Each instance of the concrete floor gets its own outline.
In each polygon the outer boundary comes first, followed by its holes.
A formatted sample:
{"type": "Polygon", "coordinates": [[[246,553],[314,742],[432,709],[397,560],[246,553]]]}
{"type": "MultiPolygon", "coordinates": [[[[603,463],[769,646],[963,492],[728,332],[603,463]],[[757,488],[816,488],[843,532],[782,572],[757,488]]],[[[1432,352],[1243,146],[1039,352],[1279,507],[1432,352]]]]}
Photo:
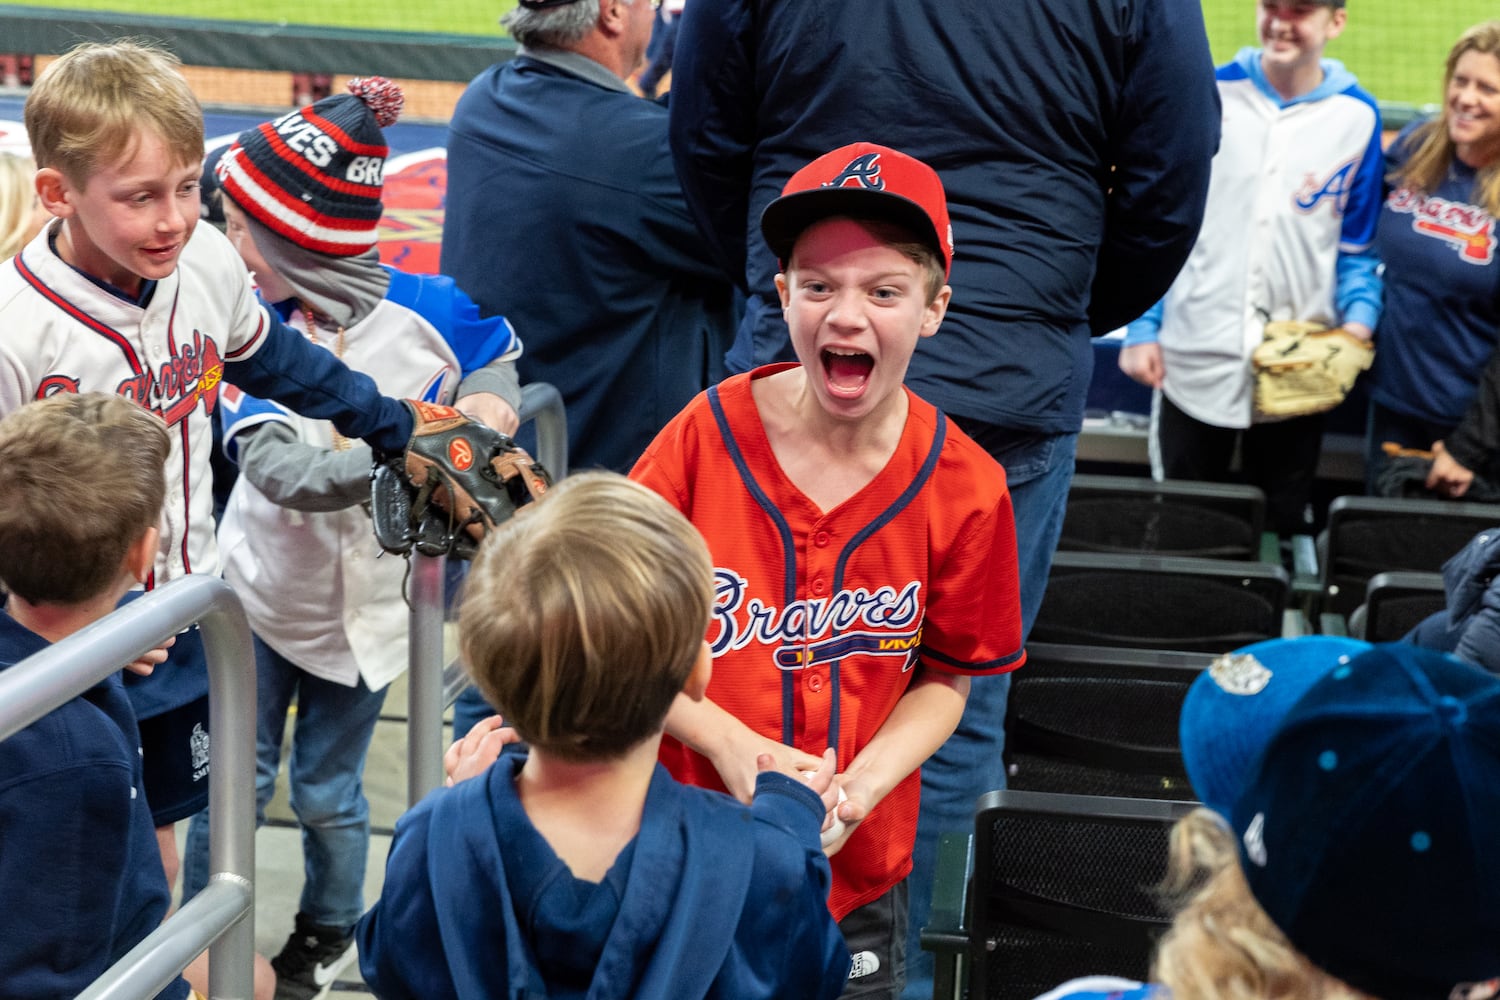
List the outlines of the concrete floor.
{"type": "MultiPolygon", "coordinates": [[[[303,866],[300,834],[288,804],[284,766],[275,795],[267,811],[268,821],[256,836],[255,935],[258,951],[267,958],[277,953],[291,933],[303,880],[303,866]]],[[[379,895],[394,822],[406,808],[407,742],[407,686],[404,674],[391,687],[373,738],[365,773],[365,790],[370,803],[372,835],[365,885],[366,906],[372,904],[379,895]]],[[[330,998],[369,997],[356,965],[350,967],[338,980],[330,998]]],[[[179,824],[179,843],[187,825],[179,824]]]]}

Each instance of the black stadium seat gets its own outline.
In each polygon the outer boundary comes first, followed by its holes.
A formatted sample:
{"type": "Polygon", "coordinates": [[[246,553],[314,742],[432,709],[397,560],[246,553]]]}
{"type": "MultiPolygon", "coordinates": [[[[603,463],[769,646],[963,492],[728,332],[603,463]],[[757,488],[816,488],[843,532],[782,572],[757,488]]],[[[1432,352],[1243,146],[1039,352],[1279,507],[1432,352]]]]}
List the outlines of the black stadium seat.
{"type": "Polygon", "coordinates": [[[1186,800],[1194,798],[1183,767],[1178,736],[1178,717],[1188,687],[1211,661],[1210,653],[1055,645],[1029,642],[1025,667],[1013,674],[1007,709],[1005,752],[1010,789],[1064,793],[1186,800]]]}
{"type": "Polygon", "coordinates": [[[1430,500],[1346,496],[1335,499],[1329,507],[1327,528],[1320,540],[1321,612],[1349,617],[1364,600],[1369,580],[1380,573],[1390,571],[1438,572],[1444,562],[1463,548],[1475,535],[1500,523],[1500,505],[1430,500]]]}
{"type": "Polygon", "coordinates": [[[1034,641],[1067,644],[1224,652],[1245,644],[1282,635],[1290,584],[1289,576],[1281,566],[1264,563],[1192,558],[1059,552],[1055,555],[1045,595],[1030,637],[1034,641]]]}
{"type": "Polygon", "coordinates": [[[1244,560],[1261,558],[1266,504],[1264,494],[1253,486],[1179,481],[1156,482],[1137,477],[1076,474],[1071,484],[1059,548],[1066,551],[1149,554],[1244,560]]]}
{"type": "Polygon", "coordinates": [[[1155,890],[1165,874],[1171,825],[1193,808],[1195,803],[1003,790],[989,793],[980,800],[971,851],[947,851],[934,891],[933,921],[922,932],[923,948],[937,952],[934,996],[960,996],[966,971],[970,1000],[1028,1000],[1081,975],[1110,974],[1145,980],[1154,943],[1170,921],[1155,890]]]}

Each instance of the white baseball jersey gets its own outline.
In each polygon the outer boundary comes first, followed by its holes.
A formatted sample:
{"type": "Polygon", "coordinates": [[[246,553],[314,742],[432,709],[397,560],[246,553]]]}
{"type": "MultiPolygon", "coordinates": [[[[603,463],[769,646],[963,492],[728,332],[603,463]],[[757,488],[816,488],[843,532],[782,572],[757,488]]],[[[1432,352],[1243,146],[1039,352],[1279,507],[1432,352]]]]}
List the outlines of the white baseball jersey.
{"type": "Polygon", "coordinates": [[[122,395],[160,415],[168,425],[172,445],[166,469],[167,490],[152,586],[190,572],[218,573],[210,465],[212,442],[211,412],[217,404],[225,362],[247,359],[264,344],[270,320],[253,294],[243,262],[220,231],[205,225],[196,227],[172,273],[159,281],[145,308],[120,299],[67,264],[50,247],[47,229],[0,269],[0,413],[8,413],[30,401],[60,392],[102,391],[122,395]]]}
{"type": "Polygon", "coordinates": [[[1163,393],[1196,420],[1223,427],[1247,427],[1251,424],[1253,379],[1250,359],[1268,321],[1294,319],[1337,324],[1338,254],[1365,252],[1372,242],[1381,199],[1380,117],[1374,102],[1337,63],[1325,61],[1325,83],[1309,94],[1284,104],[1266,93],[1258,77],[1258,51],[1250,50],[1217,74],[1223,109],[1222,141],[1214,159],[1204,221],[1192,254],[1165,298],[1159,338],[1166,373],[1163,393]]]}
{"type": "MultiPolygon", "coordinates": [[[[371,691],[380,690],[407,668],[409,611],[402,595],[406,561],[382,554],[365,510],[357,506],[338,511],[305,513],[276,505],[242,475],[236,482],[220,528],[225,577],[240,595],[254,632],[274,650],[308,673],[350,687],[362,679],[371,691]]],[[[477,308],[444,276],[394,274],[386,296],[367,317],[345,331],[341,359],[350,367],[370,375],[384,394],[446,404],[454,402],[464,371],[520,355],[520,342],[503,316],[478,319],[477,308]]],[[[276,404],[248,396],[229,385],[221,402],[225,444],[232,451],[243,432],[270,420],[292,427],[299,441],[324,449],[334,446],[332,424],[296,415],[276,404]]],[[[305,321],[298,313],[287,322],[305,333],[305,321]]],[[[320,332],[320,345],[334,348],[327,332],[320,332]]]]}

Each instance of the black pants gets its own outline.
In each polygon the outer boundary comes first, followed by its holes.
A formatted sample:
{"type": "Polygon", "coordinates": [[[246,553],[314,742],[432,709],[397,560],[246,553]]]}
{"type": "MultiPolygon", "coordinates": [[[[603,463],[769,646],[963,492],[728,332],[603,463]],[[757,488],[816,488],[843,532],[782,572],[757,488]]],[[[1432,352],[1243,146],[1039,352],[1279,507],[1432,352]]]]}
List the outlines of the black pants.
{"type": "Polygon", "coordinates": [[[1308,533],[1312,526],[1310,506],[1313,482],[1321,452],[1324,414],[1317,414],[1240,429],[1214,426],[1190,417],[1162,394],[1156,430],[1159,453],[1165,478],[1213,482],[1244,481],[1266,493],[1269,525],[1281,535],[1308,533]],[[1237,442],[1241,453],[1241,476],[1235,477],[1230,470],[1237,442]]]}

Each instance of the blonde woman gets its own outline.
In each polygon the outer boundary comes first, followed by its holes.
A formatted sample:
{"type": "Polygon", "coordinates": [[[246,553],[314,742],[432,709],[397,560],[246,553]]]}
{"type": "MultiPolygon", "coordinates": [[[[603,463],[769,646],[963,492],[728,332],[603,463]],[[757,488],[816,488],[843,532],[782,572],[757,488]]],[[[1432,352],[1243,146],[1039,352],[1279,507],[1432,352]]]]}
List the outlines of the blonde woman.
{"type": "Polygon", "coordinates": [[[1441,111],[1432,119],[1409,126],[1393,141],[1386,154],[1388,192],[1377,229],[1377,252],[1384,265],[1385,309],[1377,329],[1366,452],[1366,487],[1374,492],[1387,459],[1381,447],[1385,442],[1438,452],[1427,488],[1450,499],[1466,493],[1475,471],[1490,475],[1493,446],[1500,437],[1495,397],[1500,370],[1484,371],[1495,353],[1496,331],[1500,329],[1500,138],[1500,19],[1471,26],[1453,45],[1445,63],[1441,111]]]}
{"type": "Polygon", "coordinates": [[[39,232],[48,217],[36,194],[34,184],[35,165],[31,158],[9,153],[0,153],[0,262],[13,256],[39,232]]]}

